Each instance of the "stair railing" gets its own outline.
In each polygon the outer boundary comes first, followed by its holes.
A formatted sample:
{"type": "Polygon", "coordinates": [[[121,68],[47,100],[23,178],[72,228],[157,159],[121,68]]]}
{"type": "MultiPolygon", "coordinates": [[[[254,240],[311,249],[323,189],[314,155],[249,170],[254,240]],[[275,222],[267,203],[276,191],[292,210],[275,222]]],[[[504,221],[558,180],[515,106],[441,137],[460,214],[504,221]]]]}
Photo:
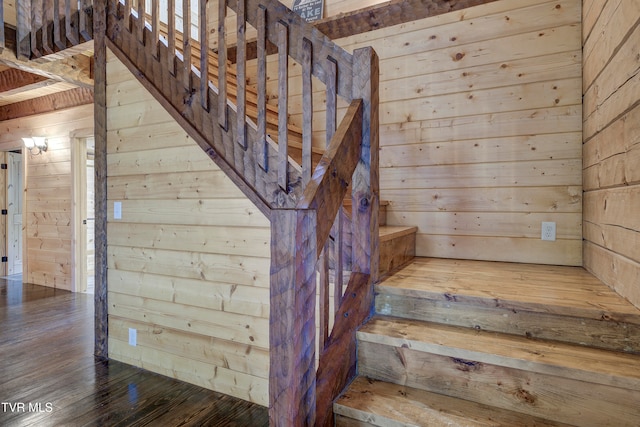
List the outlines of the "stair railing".
{"type": "Polygon", "coordinates": [[[16,2],[16,56],[22,60],[39,58],[60,59],[58,53],[63,52],[67,57],[86,49],[75,50],[71,48],[92,40],[93,36],[93,23],[92,19],[93,1],[89,0],[27,0],[16,2]]]}

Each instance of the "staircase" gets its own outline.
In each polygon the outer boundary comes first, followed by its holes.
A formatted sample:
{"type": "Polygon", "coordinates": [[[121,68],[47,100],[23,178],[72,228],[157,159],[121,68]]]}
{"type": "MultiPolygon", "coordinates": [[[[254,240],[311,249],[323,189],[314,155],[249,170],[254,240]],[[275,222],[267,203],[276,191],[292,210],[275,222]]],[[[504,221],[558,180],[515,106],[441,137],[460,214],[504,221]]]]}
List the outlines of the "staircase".
{"type": "MultiPolygon", "coordinates": [[[[355,372],[355,330],[371,312],[373,284],[378,278],[378,116],[377,99],[378,67],[376,54],[368,47],[349,54],[276,0],[225,0],[192,2],[201,18],[217,8],[217,29],[211,29],[209,19],[198,20],[198,41],[192,38],[191,14],[183,13],[181,31],[176,26],[176,10],[192,11],[191,0],[184,0],[178,10],[175,1],[157,2],[107,0],[95,9],[96,28],[104,27],[104,34],[96,30],[96,57],[106,57],[98,48],[108,47],[181,126],[271,222],[271,235],[269,412],[271,425],[328,425],[332,423],[331,404],[355,372]],[[299,64],[303,122],[301,129],[291,126],[288,119],[289,60],[299,64]],[[267,49],[271,44],[277,48],[278,70],[268,77],[278,82],[277,108],[266,103],[267,49]],[[315,143],[313,93],[319,82],[324,88],[326,103],[324,134],[315,143]],[[247,29],[256,30],[257,88],[247,86],[247,29]],[[236,64],[227,62],[227,14],[235,13],[237,29],[234,41],[236,64]],[[329,304],[330,272],[346,290],[336,284],[333,305],[329,304]],[[344,202],[347,198],[356,207],[346,221],[344,202]],[[218,35],[216,50],[209,47],[212,32],[218,35]],[[343,99],[348,107],[339,111],[337,97],[343,99]],[[161,7],[165,8],[167,22],[161,22],[161,7]]],[[[400,261],[394,256],[389,265],[400,261]]]]}
{"type": "Polygon", "coordinates": [[[487,426],[635,426],[640,425],[640,311],[581,268],[418,258],[392,276],[376,285],[376,315],[358,333],[358,377],[333,406],[338,426],[437,426],[442,425],[487,426]]]}

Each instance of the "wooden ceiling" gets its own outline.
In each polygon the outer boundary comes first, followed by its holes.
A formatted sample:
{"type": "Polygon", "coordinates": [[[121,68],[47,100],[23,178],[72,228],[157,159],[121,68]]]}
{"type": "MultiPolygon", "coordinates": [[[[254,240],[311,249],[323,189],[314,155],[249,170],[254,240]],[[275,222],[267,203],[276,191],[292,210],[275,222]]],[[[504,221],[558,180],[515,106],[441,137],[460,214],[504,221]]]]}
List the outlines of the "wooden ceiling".
{"type": "Polygon", "coordinates": [[[0,64],[0,107],[19,102],[30,100],[44,96],[62,92],[77,88],[78,86],[74,84],[53,79],[23,71],[0,64]]]}

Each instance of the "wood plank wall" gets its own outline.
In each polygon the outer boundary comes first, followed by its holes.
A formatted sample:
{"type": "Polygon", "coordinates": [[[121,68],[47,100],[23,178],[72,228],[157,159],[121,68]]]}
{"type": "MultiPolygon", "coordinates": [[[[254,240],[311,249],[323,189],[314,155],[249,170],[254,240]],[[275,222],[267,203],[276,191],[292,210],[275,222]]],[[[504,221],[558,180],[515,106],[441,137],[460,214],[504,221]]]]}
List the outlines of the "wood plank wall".
{"type": "Polygon", "coordinates": [[[583,18],[584,70],[583,79],[584,101],[583,150],[584,184],[584,266],[595,275],[640,308],[640,55],[640,3],[634,0],[583,0],[583,18]]]}
{"type": "Polygon", "coordinates": [[[263,405],[268,405],[268,387],[270,227],[268,221],[184,132],[114,56],[109,52],[107,71],[108,220],[109,354],[111,358],[263,405]],[[137,328],[137,347],[128,345],[128,328],[137,328]],[[122,220],[115,220],[113,209],[115,201],[122,202],[122,220]]]}
{"type": "MultiPolygon", "coordinates": [[[[357,10],[382,3],[386,0],[324,0],[324,18],[334,17],[340,14],[357,10]]],[[[232,46],[236,45],[237,24],[237,16],[233,10],[227,8],[227,15],[225,21],[225,25],[227,37],[227,46],[232,46]]],[[[217,29],[218,25],[218,8],[209,6],[208,15],[208,28],[217,29]]],[[[249,24],[247,24],[246,33],[246,39],[249,41],[255,40],[257,36],[257,30],[249,24]]],[[[212,32],[210,39],[209,44],[212,49],[217,49],[218,41],[218,37],[217,32],[212,32]]],[[[293,7],[294,0],[282,0],[281,3],[290,8],[293,7]]],[[[181,19],[181,6],[178,6],[180,9],[177,13],[177,22],[181,19]]],[[[198,15],[194,14],[191,21],[197,24],[198,15]]],[[[177,28],[182,28],[181,20],[179,24],[177,28]]]]}
{"type": "MultiPolygon", "coordinates": [[[[418,225],[417,255],[439,257],[573,265],[582,265],[581,116],[581,0],[511,0],[492,3],[346,38],[337,41],[348,50],[371,44],[380,57],[381,199],[389,201],[388,221],[392,225],[418,225]],[[554,242],[540,241],[542,221],[556,221],[558,239],[554,242]]],[[[291,120],[300,126],[300,66],[291,64],[290,108],[291,120]]],[[[321,113],[326,99],[319,85],[314,85],[314,108],[321,113]]],[[[271,78],[269,89],[271,102],[277,101],[277,81],[271,78]]],[[[277,58],[270,58],[269,75],[276,75],[277,58]]],[[[316,132],[325,128],[321,114],[313,125],[316,132]]],[[[324,143],[316,133],[315,145],[324,143]]]]}
{"type": "Polygon", "coordinates": [[[70,133],[75,130],[93,127],[93,104],[55,112],[0,122],[0,148],[12,149],[22,147],[21,137],[36,135],[47,137],[48,150],[41,155],[32,156],[27,152],[23,158],[26,163],[25,184],[24,225],[26,238],[23,265],[23,280],[30,283],[71,290],[71,218],[72,206],[70,133]]]}

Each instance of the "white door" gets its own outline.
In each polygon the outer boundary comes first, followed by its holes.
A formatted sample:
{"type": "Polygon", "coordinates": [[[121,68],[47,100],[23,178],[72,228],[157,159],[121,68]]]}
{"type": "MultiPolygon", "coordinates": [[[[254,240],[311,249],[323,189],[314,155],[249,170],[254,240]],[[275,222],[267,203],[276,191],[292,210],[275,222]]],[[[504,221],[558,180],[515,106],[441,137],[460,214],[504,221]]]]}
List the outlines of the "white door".
{"type": "Polygon", "coordinates": [[[8,246],[7,250],[8,258],[7,275],[22,274],[22,214],[23,186],[22,157],[22,153],[8,152],[8,173],[7,206],[8,213],[7,222],[7,232],[8,246]]]}

